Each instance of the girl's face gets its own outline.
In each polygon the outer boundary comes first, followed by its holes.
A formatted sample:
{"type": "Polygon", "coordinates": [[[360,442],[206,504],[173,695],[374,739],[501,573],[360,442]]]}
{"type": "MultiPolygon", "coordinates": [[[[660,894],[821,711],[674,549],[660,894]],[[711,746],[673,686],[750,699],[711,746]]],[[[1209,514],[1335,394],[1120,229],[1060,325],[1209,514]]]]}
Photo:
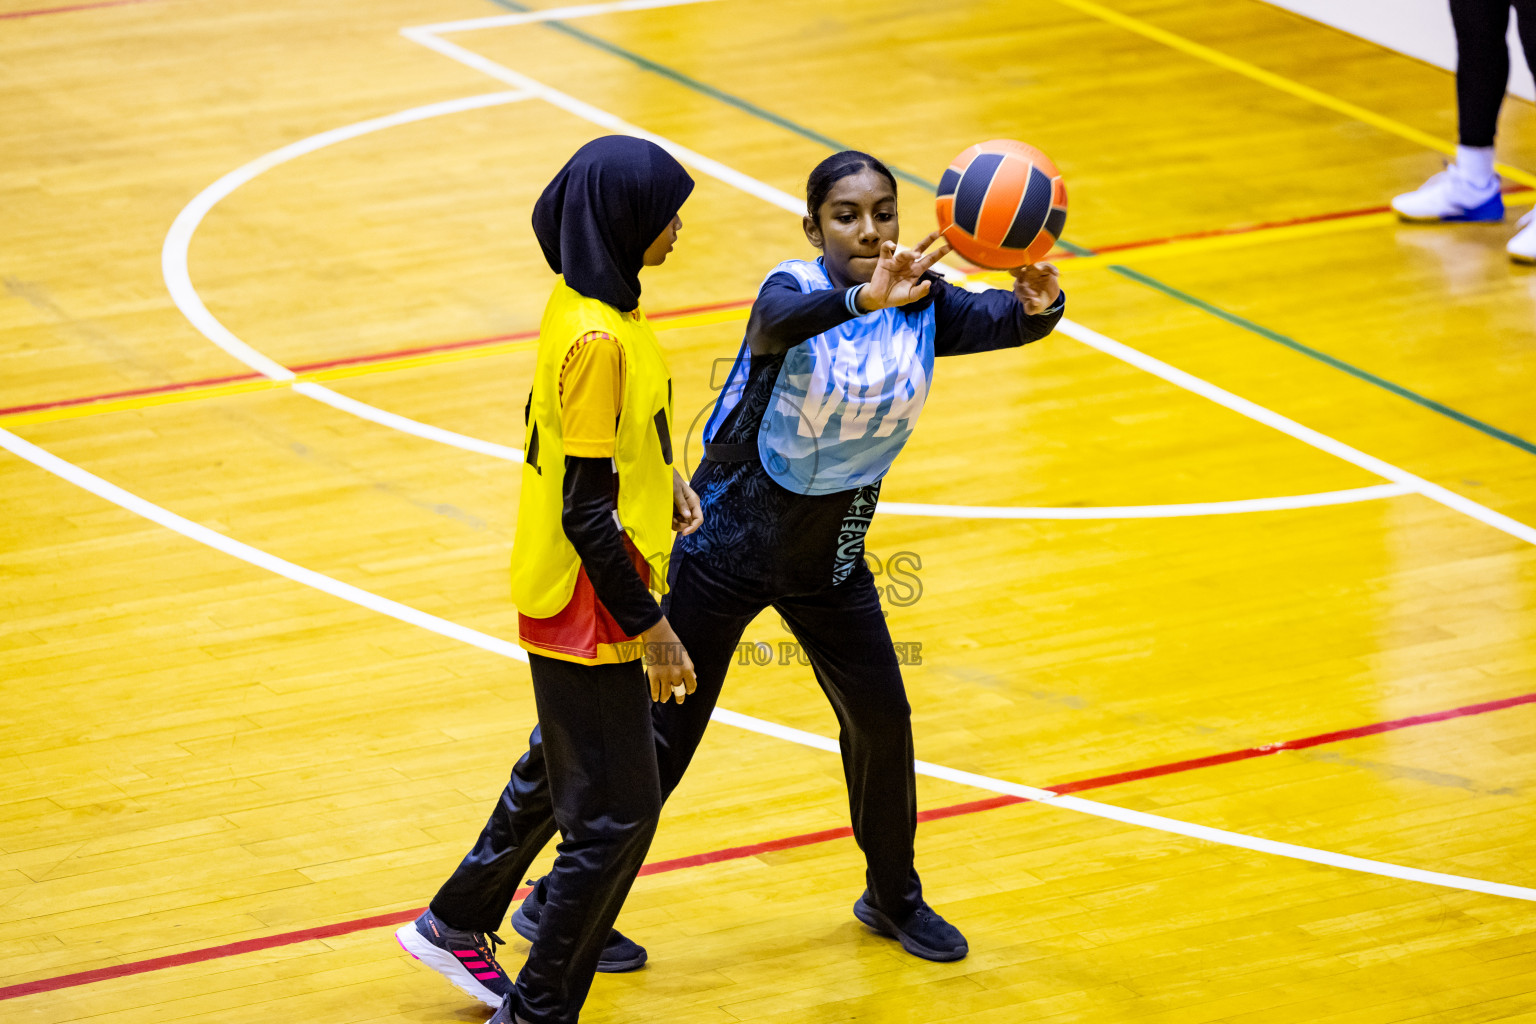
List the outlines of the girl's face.
{"type": "Polygon", "coordinates": [[[644,266],[658,266],[663,264],[667,256],[671,252],[682,226],[681,218],[676,214],[668,225],[648,247],[644,254],[642,262],[644,266]]]}
{"type": "Polygon", "coordinates": [[[825,266],[835,286],[846,287],[870,281],[876,267],[881,244],[885,241],[896,241],[899,233],[896,197],[892,185],[883,175],[867,167],[857,173],[840,179],[832,185],[814,220],[808,215],[803,220],[805,233],[812,245],[823,251],[825,266]]]}

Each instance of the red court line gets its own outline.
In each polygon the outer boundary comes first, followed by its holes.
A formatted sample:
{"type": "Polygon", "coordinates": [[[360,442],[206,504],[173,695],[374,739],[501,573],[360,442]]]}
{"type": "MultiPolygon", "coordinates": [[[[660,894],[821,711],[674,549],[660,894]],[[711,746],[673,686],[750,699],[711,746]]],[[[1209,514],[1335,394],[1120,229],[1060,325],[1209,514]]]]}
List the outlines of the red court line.
{"type": "Polygon", "coordinates": [[[151,2],[151,0],[101,0],[101,2],[86,3],[50,8],[25,10],[16,12],[0,13],[0,20],[27,18],[45,15],[57,14],[151,2]]]}
{"type": "Polygon", "coordinates": [[[261,379],[262,375],[252,372],[240,374],[125,390],[0,409],[0,416],[82,405],[119,399],[182,391],[225,384],[261,379]]]}
{"type": "MultiPolygon", "coordinates": [[[[1389,211],[1388,205],[1310,215],[1232,228],[1213,229],[1151,239],[1112,244],[1097,248],[1087,255],[1100,255],[1211,237],[1246,234],[1270,229],[1371,215],[1389,211]]],[[[507,341],[530,339],[537,336],[536,329],[514,333],[342,358],[293,366],[295,373],[311,372],[343,366],[366,365],[413,356],[480,347],[507,341]]],[[[16,414],[83,405],[112,400],[188,390],[223,384],[262,379],[258,373],[236,375],[155,386],[0,409],[0,417],[16,414]]],[[[700,313],[749,307],[753,300],[745,299],[664,311],[649,316],[651,320],[661,321],[700,313]]],[[[1076,253],[1052,252],[1048,258],[1059,261],[1076,258],[1076,253]]],[[[1505,194],[1528,191],[1526,186],[1505,187],[1505,194]]],[[[114,0],[118,2],[148,2],[144,0],[114,0]]],[[[982,268],[972,267],[970,272],[981,272],[982,268]]],[[[59,8],[54,10],[71,10],[76,8],[59,8]]]]}
{"type": "Polygon", "coordinates": [[[1243,234],[1264,230],[1354,218],[1388,212],[1392,207],[1383,205],[1357,209],[1297,217],[1234,228],[1211,229],[1157,238],[1108,245],[1096,248],[1093,255],[1111,253],[1199,239],[1243,234]]]}
{"type": "MultiPolygon", "coordinates": [[[[538,337],[538,329],[529,329],[523,331],[483,338],[437,344],[376,354],[367,354],[293,366],[294,373],[302,373],[343,366],[363,365],[407,357],[480,347],[508,341],[529,340],[538,337]]],[[[724,302],[666,310],[647,316],[650,321],[664,321],[697,314],[750,307],[754,300],[732,300],[724,302]]],[[[0,416],[7,411],[0,410],[0,416]]]]}
{"type": "MultiPolygon", "coordinates": [[[[1232,228],[1219,228],[1174,235],[1158,238],[1111,244],[1094,248],[1092,255],[1099,255],[1206,238],[1245,234],[1265,230],[1360,217],[1390,212],[1390,205],[1380,205],[1365,208],[1302,216],[1232,228]]],[[[1529,191],[1530,187],[1523,185],[1507,185],[1501,190],[1505,195],[1529,191]]],[[[1050,259],[1065,259],[1074,257],[1071,253],[1052,253],[1050,259]]]]}
{"type": "MultiPolygon", "coordinates": [[[[0,988],[0,1001],[223,958],[371,929],[398,925],[419,916],[421,907],[175,954],[0,988]]],[[[1110,774],[1049,787],[1052,792],[1066,794],[1275,754],[1287,750],[1297,750],[1536,703],[1536,692],[1527,694],[1382,722],[1125,772],[1110,774]]],[[[851,837],[852,829],[846,826],[645,864],[638,873],[643,876],[668,872],[851,837]]],[[[918,821],[923,822],[969,814],[1030,801],[1006,794],[919,812],[918,821]]],[[[523,899],[530,890],[523,886],[513,899],[523,899]]]]}
{"type": "MultiPolygon", "coordinates": [[[[483,347],[508,341],[528,340],[538,336],[537,328],[519,332],[300,364],[288,367],[296,373],[305,373],[345,366],[364,365],[386,362],[396,359],[456,350],[483,347]]],[[[247,372],[239,374],[159,385],[0,409],[0,417],[23,413],[90,404],[107,401],[191,390],[201,388],[264,379],[260,373],[247,372]]],[[[733,300],[724,302],[661,311],[648,317],[651,321],[664,321],[697,314],[749,307],[753,300],[733,300]]]]}

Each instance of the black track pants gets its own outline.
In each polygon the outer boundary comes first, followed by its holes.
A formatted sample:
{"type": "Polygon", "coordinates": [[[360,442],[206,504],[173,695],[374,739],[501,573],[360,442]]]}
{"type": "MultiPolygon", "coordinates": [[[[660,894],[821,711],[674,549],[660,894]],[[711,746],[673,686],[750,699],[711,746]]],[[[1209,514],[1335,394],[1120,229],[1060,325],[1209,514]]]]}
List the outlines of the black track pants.
{"type": "Polygon", "coordinates": [[[649,688],[639,662],[589,667],[530,654],[530,665],[540,724],[476,844],[432,902],[432,911],[450,926],[477,931],[497,930],[527,867],[557,829],[561,834],[537,938],[516,981],[515,1012],[533,1024],[574,1024],[591,985],[600,953],[650,846],[662,804],[651,725],[649,688]]]}
{"type": "Polygon", "coordinates": [[[653,708],[663,794],[670,794],[684,773],[705,732],[728,671],[736,661],[738,673],[759,670],[741,662],[738,645],[746,628],[765,607],[772,606],[791,628],[839,720],[839,738],[855,838],[866,857],[866,883],[876,905],[898,921],[922,902],[921,888],[913,863],[916,822],[916,797],[910,708],[873,577],[862,561],[847,581],[808,595],[781,595],[727,574],[675,548],[664,611],[694,662],[699,688],[683,705],[663,704],[653,708]]]}
{"type": "Polygon", "coordinates": [[[1486,147],[1494,144],[1498,115],[1506,89],[1510,70],[1506,36],[1511,5],[1516,9],[1520,36],[1528,65],[1536,70],[1536,0],[1449,0],[1456,33],[1458,55],[1457,88],[1460,143],[1472,147],[1486,147]]]}
{"type": "MultiPolygon", "coordinates": [[[[810,595],[779,595],[721,572],[680,552],[674,552],[665,611],[695,664],[699,689],[680,706],[670,702],[650,707],[662,799],[677,786],[703,736],[745,629],[760,611],[772,604],[793,630],[840,722],[840,741],[854,834],[867,859],[866,883],[876,905],[898,921],[922,902],[921,886],[913,864],[916,806],[910,709],[872,575],[861,564],[847,581],[810,595]]],[[[431,910],[453,927],[482,931],[497,931],[533,859],[556,831],[556,812],[546,780],[553,752],[549,747],[551,722],[540,699],[541,719],[475,846],[432,901],[431,910]]],[[[737,665],[736,672],[757,671],[750,665],[737,665]]]]}

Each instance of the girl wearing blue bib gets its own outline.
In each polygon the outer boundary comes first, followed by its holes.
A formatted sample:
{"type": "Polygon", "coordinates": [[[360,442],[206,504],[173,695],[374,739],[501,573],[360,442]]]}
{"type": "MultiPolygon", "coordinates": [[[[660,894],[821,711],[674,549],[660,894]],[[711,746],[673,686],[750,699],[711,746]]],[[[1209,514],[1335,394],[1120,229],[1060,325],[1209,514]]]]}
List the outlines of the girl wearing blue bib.
{"type": "MultiPolygon", "coordinates": [[[[1065,308],[1054,268],[1044,264],[1016,272],[1014,290],[974,293],[951,286],[927,271],[948,246],[925,253],[938,237],[932,234],[913,250],[897,252],[896,182],[885,166],[867,154],[844,151],[819,164],[809,177],[805,232],[822,257],[774,266],[760,289],[734,369],[707,423],[705,459],[690,481],[702,505],[703,525],[674,542],[662,610],[692,661],[698,686],[684,702],[651,705],[662,797],[673,792],[702,738],[739,642],[748,624],[769,605],[789,624],[837,715],[854,833],[867,861],[866,888],[853,907],[857,918],[915,955],[938,961],[958,960],[969,952],[964,936],[929,907],[913,865],[916,805],[910,706],[862,543],[876,506],[881,481],[910,435],[923,406],[937,357],[1017,347],[1049,335],[1065,308]]],[[[483,837],[483,854],[499,881],[478,883],[506,907],[532,858],[547,837],[547,788],[537,735],[503,794],[504,822],[483,837]]],[[[520,935],[540,938],[548,904],[543,878],[511,918],[520,935]]],[[[614,931],[597,969],[620,970],[634,944],[614,931]]]]}
{"type": "Polygon", "coordinates": [[[969,951],[963,935],[927,906],[913,863],[916,805],[910,710],[863,542],[877,504],[881,481],[915,428],[938,357],[1021,346],[1050,334],[1065,308],[1052,265],[1016,270],[1014,290],[974,293],[946,283],[927,270],[949,247],[923,254],[939,237],[931,234],[913,250],[897,253],[896,183],[886,167],[869,155],[846,151],[824,161],[810,176],[805,231],[821,258],[781,262],[766,277],[752,311],[740,353],[705,428],[705,459],[690,480],[705,513],[700,530],[675,540],[664,609],[694,661],[699,686],[685,705],[653,708],[664,793],[680,778],[702,737],[742,632],[765,607],[772,606],[790,627],[837,715],[855,836],[867,858],[866,889],[853,907],[857,918],[917,956],[944,961],[960,959],[969,951]]]}

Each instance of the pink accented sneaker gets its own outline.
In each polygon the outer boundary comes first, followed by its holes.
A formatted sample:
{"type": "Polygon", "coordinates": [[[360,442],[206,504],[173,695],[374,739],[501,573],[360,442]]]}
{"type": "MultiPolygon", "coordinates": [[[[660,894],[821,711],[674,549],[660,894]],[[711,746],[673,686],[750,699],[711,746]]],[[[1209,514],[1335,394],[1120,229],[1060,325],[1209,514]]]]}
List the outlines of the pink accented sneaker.
{"type": "Polygon", "coordinates": [[[427,909],[413,922],[402,926],[396,933],[397,941],[407,952],[443,976],[457,988],[488,1006],[500,1008],[514,983],[495,958],[495,946],[502,942],[494,933],[469,932],[449,927],[427,909]]]}

